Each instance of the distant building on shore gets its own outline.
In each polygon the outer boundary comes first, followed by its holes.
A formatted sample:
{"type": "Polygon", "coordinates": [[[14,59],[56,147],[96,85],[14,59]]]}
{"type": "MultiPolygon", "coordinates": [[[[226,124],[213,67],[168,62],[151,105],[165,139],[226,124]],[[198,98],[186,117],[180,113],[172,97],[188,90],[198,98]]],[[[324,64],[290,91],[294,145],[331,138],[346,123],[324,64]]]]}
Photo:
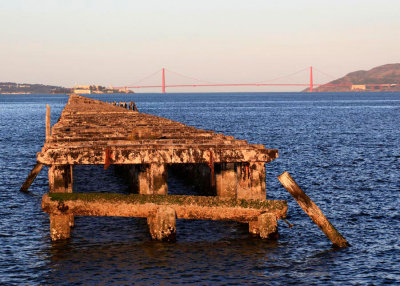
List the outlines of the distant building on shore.
{"type": "Polygon", "coordinates": [[[72,92],[76,94],[91,94],[91,90],[90,86],[78,85],[76,86],[74,86],[72,92]]]}
{"type": "Polygon", "coordinates": [[[126,88],[117,89],[112,87],[108,88],[104,87],[105,86],[93,85],[77,85],[72,88],[72,93],[79,94],[90,94],[111,93],[134,93],[133,91],[126,88]]]}
{"type": "Polygon", "coordinates": [[[351,90],[353,91],[357,90],[355,91],[359,91],[363,90],[362,91],[366,90],[366,86],[365,84],[361,85],[363,84],[359,84],[357,85],[353,85],[351,86],[351,90]]]}

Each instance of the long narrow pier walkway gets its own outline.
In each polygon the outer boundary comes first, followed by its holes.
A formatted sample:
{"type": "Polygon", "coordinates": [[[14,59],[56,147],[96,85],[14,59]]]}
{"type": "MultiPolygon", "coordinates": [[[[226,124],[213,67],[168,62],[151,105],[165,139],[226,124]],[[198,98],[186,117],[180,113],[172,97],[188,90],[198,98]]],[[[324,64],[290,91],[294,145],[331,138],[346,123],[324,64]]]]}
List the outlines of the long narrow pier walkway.
{"type": "Polygon", "coordinates": [[[151,235],[154,239],[171,240],[175,238],[175,218],[196,219],[232,220],[249,223],[249,231],[264,238],[273,237],[277,234],[277,219],[285,217],[287,207],[284,201],[266,200],[265,171],[265,164],[278,157],[278,150],[270,149],[212,131],[197,129],[178,122],[132,110],[132,105],[118,106],[76,95],[71,95],[57,123],[50,129],[50,121],[47,122],[46,141],[41,151],[37,155],[37,163],[49,166],[49,182],[50,194],[43,195],[42,209],[49,213],[51,238],[55,240],[69,238],[70,229],[74,224],[74,215],[115,216],[130,216],[147,217],[151,235]],[[105,169],[112,165],[116,165],[125,172],[131,184],[132,195],[100,194],[72,194],[73,170],[74,165],[104,165],[105,169]],[[212,191],[211,196],[180,196],[168,195],[167,176],[171,169],[212,191]]]}

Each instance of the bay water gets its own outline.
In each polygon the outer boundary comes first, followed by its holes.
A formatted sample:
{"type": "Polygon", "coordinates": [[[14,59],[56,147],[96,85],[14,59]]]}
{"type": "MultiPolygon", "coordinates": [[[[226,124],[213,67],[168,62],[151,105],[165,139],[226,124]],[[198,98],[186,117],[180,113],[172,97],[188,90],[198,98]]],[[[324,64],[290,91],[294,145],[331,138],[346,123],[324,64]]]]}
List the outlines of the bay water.
{"type": "MultiPolygon", "coordinates": [[[[266,165],[267,198],[288,200],[288,220],[295,225],[292,229],[279,220],[280,239],[276,241],[265,241],[248,235],[247,226],[236,222],[216,221],[177,220],[177,243],[163,243],[150,240],[145,219],[109,217],[77,217],[70,240],[63,242],[51,242],[49,232],[49,218],[41,209],[41,196],[48,192],[47,168],[43,169],[31,187],[29,195],[18,191],[36,161],[36,152],[40,151],[44,141],[46,104],[51,105],[51,123],[56,122],[68,99],[68,95],[0,95],[0,285],[142,285],[163,284],[225,285],[229,284],[270,285],[361,285],[400,284],[400,93],[180,93],[176,94],[127,94],[90,95],[90,97],[106,101],[135,101],[139,111],[164,117],[199,128],[213,130],[271,148],[279,149],[279,158],[266,165]],[[334,249],[329,241],[280,184],[276,177],[287,170],[352,246],[344,249],[334,249]]],[[[111,192],[126,193],[128,188],[122,179],[115,175],[112,167],[105,171],[101,166],[75,166],[74,171],[74,192],[111,192]]],[[[191,188],[172,176],[168,181],[170,194],[189,194],[191,188]]]]}

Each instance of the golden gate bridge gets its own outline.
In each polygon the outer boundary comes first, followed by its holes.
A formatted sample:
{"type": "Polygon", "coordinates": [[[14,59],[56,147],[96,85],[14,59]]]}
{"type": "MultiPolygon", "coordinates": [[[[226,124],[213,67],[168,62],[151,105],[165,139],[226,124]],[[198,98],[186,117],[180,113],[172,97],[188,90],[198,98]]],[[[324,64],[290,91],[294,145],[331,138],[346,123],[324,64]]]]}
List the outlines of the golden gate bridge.
{"type": "MultiPolygon", "coordinates": [[[[123,89],[132,89],[161,88],[161,93],[166,93],[167,88],[178,88],[201,87],[260,87],[264,86],[297,87],[301,87],[308,88],[308,92],[313,92],[314,88],[322,87],[347,87],[351,89],[353,83],[341,83],[337,84],[327,83],[314,83],[313,76],[313,67],[310,66],[294,73],[266,81],[261,82],[239,83],[215,83],[188,76],[163,68],[145,77],[136,83],[139,83],[161,72],[161,84],[150,84],[146,85],[138,84],[128,85],[114,88],[123,89]],[[277,82],[270,82],[289,77],[304,71],[308,71],[308,81],[306,82],[289,83],[277,82]],[[167,84],[166,79],[166,71],[173,74],[202,83],[171,84],[167,84]]],[[[368,84],[368,86],[378,87],[382,88],[388,84],[368,84]]],[[[334,77],[317,69],[317,71],[333,79],[334,77]]]]}

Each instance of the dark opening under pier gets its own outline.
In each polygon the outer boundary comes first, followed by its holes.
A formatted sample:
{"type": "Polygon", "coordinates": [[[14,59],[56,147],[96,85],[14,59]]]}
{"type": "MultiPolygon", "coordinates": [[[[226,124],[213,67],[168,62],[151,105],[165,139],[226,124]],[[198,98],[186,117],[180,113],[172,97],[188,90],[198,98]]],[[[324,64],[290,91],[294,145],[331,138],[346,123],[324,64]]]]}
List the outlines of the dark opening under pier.
{"type": "Polygon", "coordinates": [[[139,112],[133,103],[116,105],[76,95],[71,95],[57,123],[50,129],[49,108],[46,123],[46,140],[41,152],[37,154],[38,170],[43,165],[49,165],[49,193],[43,196],[41,208],[50,215],[50,231],[52,240],[56,240],[69,238],[71,228],[74,224],[74,216],[113,216],[146,217],[152,238],[160,240],[174,240],[176,231],[175,223],[176,218],[183,219],[231,220],[249,224],[249,231],[263,238],[272,238],[277,236],[277,220],[286,216],[287,206],[286,201],[266,200],[265,164],[279,157],[277,149],[267,149],[262,145],[249,144],[245,141],[211,131],[198,129],[167,119],[139,112]],[[131,195],[96,193],[85,194],[72,193],[74,165],[104,165],[104,169],[114,164],[129,179],[131,195]],[[204,196],[188,196],[168,195],[168,188],[167,184],[168,170],[172,170],[201,186],[204,196]]]}

